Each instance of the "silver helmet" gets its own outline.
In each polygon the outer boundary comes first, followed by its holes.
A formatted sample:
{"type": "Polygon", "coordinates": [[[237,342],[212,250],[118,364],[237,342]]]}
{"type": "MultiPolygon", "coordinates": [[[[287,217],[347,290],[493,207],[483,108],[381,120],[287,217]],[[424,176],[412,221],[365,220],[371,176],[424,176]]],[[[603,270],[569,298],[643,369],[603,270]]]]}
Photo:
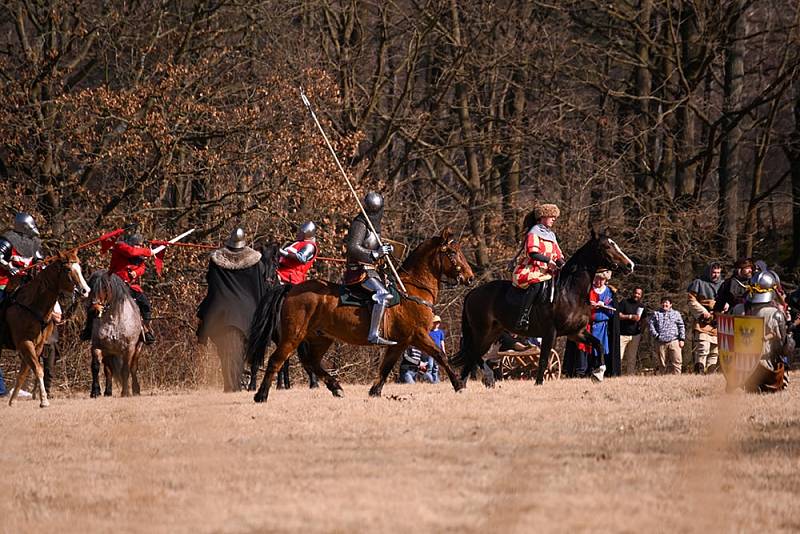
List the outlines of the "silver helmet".
{"type": "Polygon", "coordinates": [[[231,233],[229,237],[225,242],[225,246],[229,249],[234,250],[239,250],[245,247],[246,245],[245,233],[243,229],[237,226],[231,233]]]}
{"type": "Polygon", "coordinates": [[[30,214],[22,212],[16,214],[14,221],[14,230],[23,235],[30,237],[36,237],[40,235],[34,219],[30,214]]]}
{"type": "Polygon", "coordinates": [[[298,230],[297,238],[301,240],[314,239],[316,236],[317,227],[313,221],[308,221],[301,224],[298,230]]]}
{"type": "Polygon", "coordinates": [[[768,303],[772,301],[775,295],[775,291],[778,284],[778,280],[776,275],[770,271],[760,271],[752,276],[749,285],[748,293],[746,298],[748,303],[757,304],[768,303]]]}
{"type": "Polygon", "coordinates": [[[363,204],[366,212],[371,215],[380,213],[383,209],[384,205],[384,201],[382,196],[378,193],[370,190],[364,198],[363,204]]]}

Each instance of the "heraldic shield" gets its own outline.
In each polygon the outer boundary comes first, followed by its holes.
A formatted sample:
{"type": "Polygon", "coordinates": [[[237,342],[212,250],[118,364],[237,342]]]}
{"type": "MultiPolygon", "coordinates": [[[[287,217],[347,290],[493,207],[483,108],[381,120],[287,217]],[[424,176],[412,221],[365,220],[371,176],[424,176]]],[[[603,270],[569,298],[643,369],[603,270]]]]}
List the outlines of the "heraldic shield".
{"type": "Polygon", "coordinates": [[[744,316],[721,315],[717,317],[718,331],[718,342],[720,363],[727,383],[727,391],[731,391],[742,386],[758,364],[762,355],[764,340],[764,319],[760,317],[744,316]]]}

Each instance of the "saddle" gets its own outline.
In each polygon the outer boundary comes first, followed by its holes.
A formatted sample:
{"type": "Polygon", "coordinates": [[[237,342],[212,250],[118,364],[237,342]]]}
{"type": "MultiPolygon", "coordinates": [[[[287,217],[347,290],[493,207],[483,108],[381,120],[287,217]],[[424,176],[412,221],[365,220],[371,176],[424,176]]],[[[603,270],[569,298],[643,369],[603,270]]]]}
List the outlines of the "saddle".
{"type": "Polygon", "coordinates": [[[551,287],[555,280],[552,279],[530,285],[528,288],[522,289],[511,284],[506,292],[504,299],[506,306],[517,311],[512,318],[516,324],[523,311],[529,291],[534,292],[532,296],[531,306],[547,303],[549,302],[551,287]]]}
{"type": "MultiPolygon", "coordinates": [[[[339,284],[339,304],[343,306],[367,307],[374,303],[372,297],[373,293],[364,288],[359,285],[343,285],[339,284]]],[[[390,308],[400,304],[400,295],[398,290],[394,284],[386,284],[387,289],[393,297],[388,306],[390,308]]]]}

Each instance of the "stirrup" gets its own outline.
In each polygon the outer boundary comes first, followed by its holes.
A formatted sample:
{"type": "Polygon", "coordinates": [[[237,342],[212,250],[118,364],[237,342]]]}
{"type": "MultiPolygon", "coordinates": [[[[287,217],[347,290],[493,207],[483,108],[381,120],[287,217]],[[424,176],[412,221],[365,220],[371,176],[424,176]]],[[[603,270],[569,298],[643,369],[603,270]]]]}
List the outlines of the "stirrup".
{"type": "Polygon", "coordinates": [[[147,345],[151,345],[155,343],[155,338],[151,331],[148,330],[144,332],[144,343],[147,345]]]}
{"type": "Polygon", "coordinates": [[[376,334],[376,335],[368,337],[368,342],[372,344],[379,345],[385,345],[389,346],[398,344],[397,342],[390,340],[384,338],[376,334]]]}

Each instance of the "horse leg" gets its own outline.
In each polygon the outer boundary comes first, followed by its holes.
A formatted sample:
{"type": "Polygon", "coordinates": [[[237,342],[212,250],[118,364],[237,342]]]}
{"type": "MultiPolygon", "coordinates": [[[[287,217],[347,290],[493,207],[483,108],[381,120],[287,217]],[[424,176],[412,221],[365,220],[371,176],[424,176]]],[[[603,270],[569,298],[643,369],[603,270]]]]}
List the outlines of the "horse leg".
{"type": "Polygon", "coordinates": [[[114,356],[103,355],[101,351],[102,362],[104,371],[105,385],[104,396],[108,397],[112,397],[113,381],[113,368],[112,368],[114,356]]]}
{"type": "Polygon", "coordinates": [[[130,365],[129,354],[124,354],[126,355],[117,357],[122,358],[121,369],[122,397],[126,397],[130,396],[129,380],[130,374],[130,365]]]}
{"type": "Polygon", "coordinates": [[[325,369],[322,365],[322,358],[334,341],[328,338],[320,337],[321,338],[308,339],[304,340],[298,348],[298,356],[306,372],[311,376],[315,375],[321,377],[325,383],[327,387],[335,397],[343,397],[343,390],[338,380],[325,369]]]}
{"type": "Polygon", "coordinates": [[[370,388],[369,395],[373,397],[381,397],[382,389],[390,373],[406,348],[406,345],[395,345],[388,347],[380,363],[378,377],[370,388]]]}
{"type": "Polygon", "coordinates": [[[543,336],[540,348],[541,349],[536,378],[536,385],[542,385],[544,380],[544,374],[549,362],[551,351],[556,338],[556,333],[555,329],[552,329],[543,336]]]}
{"type": "Polygon", "coordinates": [[[129,353],[130,369],[132,384],[132,393],[135,397],[140,395],[140,385],[138,381],[137,371],[138,369],[138,360],[140,348],[140,344],[138,342],[133,344],[133,346],[129,348],[129,353]]]}
{"type": "Polygon", "coordinates": [[[28,369],[33,369],[37,378],[40,396],[40,407],[44,408],[49,406],[49,402],[46,390],[44,384],[44,371],[39,361],[37,348],[42,348],[36,346],[32,341],[24,341],[19,347],[19,351],[24,357],[24,362],[25,370],[21,369],[20,375],[18,375],[17,384],[15,387],[15,392],[19,390],[27,377],[27,373],[28,369]]]}
{"type": "Polygon", "coordinates": [[[100,390],[99,377],[102,355],[101,357],[100,349],[93,347],[91,350],[91,365],[92,381],[90,397],[95,398],[100,396],[100,390]]]}
{"type": "MultiPolygon", "coordinates": [[[[455,392],[459,391],[465,387],[465,380],[459,379],[447,360],[446,356],[433,341],[427,331],[417,332],[416,336],[412,339],[411,344],[421,350],[423,353],[431,355],[445,372],[450,380],[455,392]]],[[[474,367],[477,363],[473,361],[472,366],[474,367]]]]}
{"type": "Polygon", "coordinates": [[[288,358],[296,346],[291,346],[296,344],[290,343],[284,340],[276,348],[269,358],[263,379],[260,388],[254,396],[254,401],[258,403],[266,402],[268,398],[271,385],[275,380],[277,372],[288,358]]]}
{"type": "Polygon", "coordinates": [[[17,378],[9,396],[9,406],[12,406],[15,400],[17,395],[28,376],[29,368],[24,358],[21,354],[21,358],[22,358],[19,371],[17,375],[17,378]]]}

